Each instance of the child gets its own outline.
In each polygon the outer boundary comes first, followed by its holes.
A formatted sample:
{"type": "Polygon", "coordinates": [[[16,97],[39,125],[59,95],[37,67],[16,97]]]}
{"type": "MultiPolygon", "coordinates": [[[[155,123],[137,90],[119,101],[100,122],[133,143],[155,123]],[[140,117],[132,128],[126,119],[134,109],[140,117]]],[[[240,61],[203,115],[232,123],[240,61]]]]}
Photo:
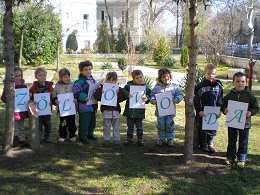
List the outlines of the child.
{"type": "MultiPolygon", "coordinates": [[[[72,89],[73,85],[73,84],[70,79],[70,73],[68,69],[64,68],[59,71],[59,80],[55,86],[53,94],[53,99],[58,109],[59,104],[58,102],[57,95],[62,94],[69,93],[73,93],[72,89]]],[[[71,116],[60,117],[59,132],[59,136],[60,136],[59,140],[60,142],[64,142],[67,137],[67,132],[69,132],[69,137],[70,141],[75,142],[76,140],[75,131],[76,133],[77,128],[75,122],[75,115],[69,115],[71,116]]]]}
{"type": "Polygon", "coordinates": [[[204,113],[204,106],[210,106],[221,107],[222,103],[223,95],[223,87],[221,81],[215,79],[216,75],[216,66],[213,64],[208,64],[205,68],[205,74],[204,78],[201,82],[196,85],[194,95],[194,105],[196,112],[195,124],[198,131],[199,143],[199,148],[203,151],[212,153],[216,152],[216,150],[213,144],[213,140],[216,135],[216,131],[214,130],[202,130],[202,119],[205,114],[204,113]]]}
{"type": "MultiPolygon", "coordinates": [[[[176,104],[183,100],[183,96],[181,90],[179,86],[171,82],[172,76],[170,71],[166,68],[163,68],[158,71],[158,76],[157,83],[153,89],[152,91],[151,98],[151,103],[155,105],[156,105],[156,99],[155,94],[161,93],[169,91],[172,95],[172,100],[174,104],[176,104]]],[[[158,114],[157,107],[156,110],[155,114],[157,117],[157,125],[159,138],[157,143],[161,146],[165,141],[170,147],[171,145],[172,147],[175,136],[175,126],[173,118],[175,117],[176,113],[174,115],[164,116],[160,117],[158,114]]]]}
{"type": "Polygon", "coordinates": [[[96,137],[94,135],[94,131],[96,124],[96,114],[97,106],[96,101],[94,98],[94,93],[97,84],[91,74],[92,74],[93,64],[89,61],[79,62],[79,70],[80,72],[78,80],[74,82],[73,89],[74,96],[77,100],[79,104],[79,109],[78,107],[79,115],[79,140],[83,143],[88,143],[88,139],[96,140],[96,137]]]}
{"type": "Polygon", "coordinates": [[[258,111],[259,109],[257,101],[254,95],[247,89],[246,84],[246,77],[244,73],[238,72],[234,74],[233,79],[233,83],[234,87],[224,98],[223,103],[222,110],[224,114],[227,114],[228,110],[227,109],[228,104],[228,100],[238,101],[241,102],[248,103],[248,109],[246,117],[246,121],[244,129],[242,130],[234,128],[228,127],[228,137],[227,158],[227,164],[229,164],[233,165],[237,157],[238,162],[238,166],[243,167],[245,166],[245,162],[247,159],[248,140],[249,134],[249,130],[251,127],[251,116],[255,115],[258,111]],[[239,134],[239,140],[238,153],[236,147],[237,137],[239,134]]]}
{"type": "MultiPolygon", "coordinates": [[[[145,117],[145,109],[130,109],[129,106],[129,99],[127,99],[125,107],[124,114],[122,115],[126,116],[127,120],[127,128],[128,126],[127,133],[127,139],[125,143],[127,145],[132,143],[133,141],[134,127],[136,127],[137,133],[138,144],[139,146],[143,146],[144,145],[143,136],[143,120],[145,117]]],[[[142,99],[146,104],[149,103],[151,91],[146,85],[144,81],[144,77],[142,72],[139,70],[135,70],[132,72],[132,76],[133,80],[127,83],[128,84],[124,87],[125,93],[128,97],[129,96],[130,90],[130,86],[133,85],[146,86],[145,94],[142,98],[142,99]]]]}
{"type": "MultiPolygon", "coordinates": [[[[101,111],[103,115],[103,129],[104,141],[109,143],[110,139],[110,134],[111,124],[113,128],[113,139],[116,144],[120,144],[120,116],[121,108],[119,103],[125,100],[124,92],[122,88],[120,87],[119,86],[117,93],[117,106],[113,106],[101,105],[101,111]]],[[[109,72],[108,74],[107,72],[105,83],[109,83],[116,84],[117,82],[117,73],[115,72],[109,72]]],[[[97,89],[94,95],[96,99],[96,100],[101,101],[102,93],[103,89],[103,85],[101,84],[97,89]]]]}
{"type": "MultiPolygon", "coordinates": [[[[14,146],[20,145],[25,146],[27,145],[26,140],[26,133],[24,125],[24,121],[28,116],[28,112],[16,112],[14,113],[15,123],[14,142],[14,146]]],[[[15,85],[15,89],[23,88],[27,88],[27,87],[23,78],[23,70],[17,67],[14,69],[15,85]]],[[[8,89],[4,88],[3,93],[1,97],[1,99],[5,104],[7,100],[7,90],[8,89]]]]}
{"type": "MultiPolygon", "coordinates": [[[[43,93],[50,93],[50,97],[53,91],[53,83],[48,81],[46,81],[47,73],[45,69],[40,67],[35,70],[35,77],[37,80],[38,81],[34,81],[29,91],[30,91],[30,98],[32,102],[34,98],[34,94],[43,93]]],[[[44,116],[39,116],[39,129],[42,134],[44,129],[43,141],[42,139],[42,141],[46,143],[48,143],[51,129],[51,115],[42,115],[44,116]]],[[[51,96],[50,99],[52,99],[51,96]]]]}

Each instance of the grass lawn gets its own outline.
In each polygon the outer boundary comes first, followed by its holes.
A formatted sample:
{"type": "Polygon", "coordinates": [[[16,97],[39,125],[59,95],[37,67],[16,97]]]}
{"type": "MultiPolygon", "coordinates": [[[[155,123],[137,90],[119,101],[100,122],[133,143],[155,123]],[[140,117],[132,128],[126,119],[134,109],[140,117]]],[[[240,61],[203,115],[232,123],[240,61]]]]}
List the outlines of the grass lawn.
{"type": "MultiPolygon", "coordinates": [[[[219,151],[216,155],[210,155],[199,153],[194,153],[195,161],[192,165],[182,165],[183,155],[184,121],[184,103],[177,106],[177,116],[175,120],[177,127],[176,131],[177,135],[175,146],[171,148],[167,147],[159,147],[155,146],[157,135],[155,125],[154,108],[149,104],[146,114],[147,118],[144,122],[145,130],[145,147],[137,147],[136,145],[128,146],[103,145],[102,140],[102,122],[100,113],[98,113],[97,126],[96,133],[99,140],[88,145],[82,145],[78,143],[69,143],[59,144],[55,143],[43,145],[41,149],[38,153],[33,153],[27,149],[16,148],[10,153],[8,157],[0,156],[0,194],[206,194],[260,194],[260,133],[260,117],[258,116],[253,119],[253,128],[250,136],[249,159],[248,165],[244,170],[236,169],[231,169],[224,165],[224,159],[227,142],[227,130],[224,124],[224,117],[221,118],[220,128],[216,140],[216,145],[219,151]]],[[[57,126],[58,122],[57,115],[53,113],[53,138],[57,135],[57,126]]],[[[4,110],[2,103],[0,106],[0,129],[3,130],[4,110]]],[[[125,137],[126,122],[122,116],[121,129],[122,141],[125,137]]]]}

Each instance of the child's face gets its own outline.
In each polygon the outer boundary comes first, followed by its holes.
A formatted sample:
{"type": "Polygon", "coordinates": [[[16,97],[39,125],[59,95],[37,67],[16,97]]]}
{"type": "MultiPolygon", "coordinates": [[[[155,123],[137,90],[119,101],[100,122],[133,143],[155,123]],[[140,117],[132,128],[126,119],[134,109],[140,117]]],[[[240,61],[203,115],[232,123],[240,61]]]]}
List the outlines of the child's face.
{"type": "Polygon", "coordinates": [[[22,75],[21,71],[15,71],[14,75],[15,77],[15,81],[18,81],[22,79],[22,75]]]}
{"type": "Polygon", "coordinates": [[[47,73],[42,71],[38,72],[38,74],[36,75],[36,79],[40,82],[45,82],[46,80],[47,73]]]}
{"type": "Polygon", "coordinates": [[[138,75],[133,78],[133,83],[139,85],[145,84],[144,83],[144,76],[142,75],[138,75]]]}
{"type": "Polygon", "coordinates": [[[216,69],[211,69],[213,70],[206,70],[205,75],[205,77],[206,79],[211,81],[215,79],[216,75],[216,69]]]}
{"type": "Polygon", "coordinates": [[[106,81],[104,82],[109,83],[116,84],[117,82],[117,80],[115,79],[106,79],[106,81]]]}
{"type": "Polygon", "coordinates": [[[245,89],[246,85],[246,77],[244,76],[240,77],[235,77],[234,82],[233,81],[234,86],[237,91],[241,91],[245,89]]]}
{"type": "Polygon", "coordinates": [[[70,83],[70,76],[68,75],[63,75],[61,79],[63,83],[68,84],[70,83]]]}
{"type": "Polygon", "coordinates": [[[91,76],[93,67],[91,66],[87,66],[83,68],[80,72],[82,75],[87,77],[91,76]]]}
{"type": "Polygon", "coordinates": [[[171,78],[170,74],[164,74],[163,76],[162,74],[161,80],[163,84],[169,84],[171,80],[171,78]]]}

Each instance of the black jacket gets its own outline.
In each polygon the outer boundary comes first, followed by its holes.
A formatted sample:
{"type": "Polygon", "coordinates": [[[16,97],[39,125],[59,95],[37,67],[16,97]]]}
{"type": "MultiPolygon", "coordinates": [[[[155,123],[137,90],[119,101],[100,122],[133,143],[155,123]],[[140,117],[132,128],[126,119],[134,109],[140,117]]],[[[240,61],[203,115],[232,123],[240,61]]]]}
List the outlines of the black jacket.
{"type": "Polygon", "coordinates": [[[221,81],[217,80],[216,80],[212,82],[204,78],[200,83],[195,86],[194,97],[194,105],[196,112],[197,116],[199,112],[204,110],[204,106],[216,106],[221,107],[223,98],[223,87],[221,81]]]}

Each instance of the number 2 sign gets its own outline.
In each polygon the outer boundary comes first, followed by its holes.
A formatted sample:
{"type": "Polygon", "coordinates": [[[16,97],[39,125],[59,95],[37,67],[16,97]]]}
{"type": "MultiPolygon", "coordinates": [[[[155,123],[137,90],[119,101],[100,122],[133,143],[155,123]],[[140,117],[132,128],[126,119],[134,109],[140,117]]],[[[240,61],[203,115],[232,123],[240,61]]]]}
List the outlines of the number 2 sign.
{"type": "Polygon", "coordinates": [[[15,89],[15,112],[23,112],[28,111],[29,94],[29,90],[26,88],[23,88],[19,89],[15,89]]]}

